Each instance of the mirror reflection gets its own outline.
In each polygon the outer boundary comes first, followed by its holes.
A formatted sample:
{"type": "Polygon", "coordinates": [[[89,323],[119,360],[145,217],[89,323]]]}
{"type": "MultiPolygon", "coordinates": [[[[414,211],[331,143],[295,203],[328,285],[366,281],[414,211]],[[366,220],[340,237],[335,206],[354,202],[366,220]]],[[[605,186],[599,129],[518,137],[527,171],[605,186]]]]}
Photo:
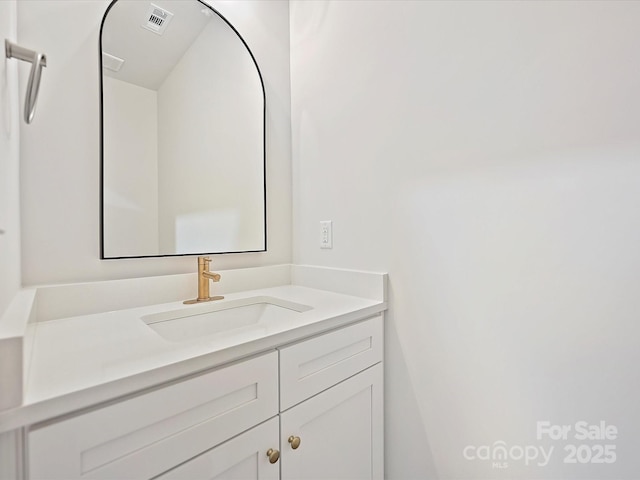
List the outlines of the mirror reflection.
{"type": "Polygon", "coordinates": [[[101,32],[102,71],[102,258],[116,258],[237,252],[266,251],[265,212],[264,88],[256,62],[244,41],[233,27],[213,9],[198,0],[117,0],[112,3],[104,17],[101,32]]]}

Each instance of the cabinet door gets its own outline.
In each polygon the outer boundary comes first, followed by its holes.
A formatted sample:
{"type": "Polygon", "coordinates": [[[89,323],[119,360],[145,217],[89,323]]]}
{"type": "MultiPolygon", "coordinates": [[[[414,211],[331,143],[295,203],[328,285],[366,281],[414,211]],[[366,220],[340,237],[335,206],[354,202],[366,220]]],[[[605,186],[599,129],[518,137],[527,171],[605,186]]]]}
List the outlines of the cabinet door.
{"type": "Polygon", "coordinates": [[[279,461],[271,464],[266,453],[269,449],[277,449],[279,433],[278,418],[276,417],[240,435],[161,475],[153,480],[192,480],[196,479],[219,480],[279,480],[279,461]]]}
{"type": "Polygon", "coordinates": [[[334,479],[383,479],[383,392],[382,365],[380,363],[305,401],[293,408],[281,414],[281,434],[280,441],[282,457],[282,480],[334,479]],[[300,444],[295,450],[288,440],[291,436],[300,438],[300,444]]]}

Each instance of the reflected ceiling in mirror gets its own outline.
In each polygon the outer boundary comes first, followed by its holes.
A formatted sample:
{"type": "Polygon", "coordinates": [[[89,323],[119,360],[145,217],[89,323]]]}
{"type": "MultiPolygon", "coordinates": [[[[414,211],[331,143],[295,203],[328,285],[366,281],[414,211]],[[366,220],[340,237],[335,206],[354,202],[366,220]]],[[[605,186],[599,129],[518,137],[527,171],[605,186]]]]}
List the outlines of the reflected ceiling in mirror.
{"type": "Polygon", "coordinates": [[[266,251],[265,123],[265,94],[261,75],[252,53],[236,29],[214,9],[199,0],[114,0],[103,17],[100,37],[102,114],[102,230],[101,259],[266,251]]]}

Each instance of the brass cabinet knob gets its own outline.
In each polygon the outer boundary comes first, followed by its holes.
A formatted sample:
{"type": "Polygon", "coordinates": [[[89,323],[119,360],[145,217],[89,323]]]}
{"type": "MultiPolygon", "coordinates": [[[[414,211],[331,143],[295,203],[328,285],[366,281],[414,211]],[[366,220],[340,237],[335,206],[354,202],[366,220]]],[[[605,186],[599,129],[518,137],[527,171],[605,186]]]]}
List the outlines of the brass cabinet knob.
{"type": "Polygon", "coordinates": [[[301,442],[300,437],[295,436],[291,436],[288,438],[288,442],[291,444],[291,448],[293,449],[297,449],[300,445],[301,442]]]}
{"type": "Polygon", "coordinates": [[[277,450],[273,449],[269,449],[266,454],[268,456],[269,460],[270,463],[273,464],[277,462],[280,456],[280,452],[277,450]]]}

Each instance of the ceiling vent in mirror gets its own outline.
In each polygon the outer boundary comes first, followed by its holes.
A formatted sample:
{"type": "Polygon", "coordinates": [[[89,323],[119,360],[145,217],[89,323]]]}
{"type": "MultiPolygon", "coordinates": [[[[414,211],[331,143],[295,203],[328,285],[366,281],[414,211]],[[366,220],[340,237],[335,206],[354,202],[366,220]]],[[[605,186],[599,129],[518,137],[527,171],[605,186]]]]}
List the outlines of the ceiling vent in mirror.
{"type": "Polygon", "coordinates": [[[116,72],[118,72],[124,63],[124,59],[111,55],[103,51],[102,56],[102,60],[103,68],[116,72]]]}
{"type": "Polygon", "coordinates": [[[145,19],[145,21],[141,26],[161,36],[174,15],[166,10],[151,3],[145,19]]]}

